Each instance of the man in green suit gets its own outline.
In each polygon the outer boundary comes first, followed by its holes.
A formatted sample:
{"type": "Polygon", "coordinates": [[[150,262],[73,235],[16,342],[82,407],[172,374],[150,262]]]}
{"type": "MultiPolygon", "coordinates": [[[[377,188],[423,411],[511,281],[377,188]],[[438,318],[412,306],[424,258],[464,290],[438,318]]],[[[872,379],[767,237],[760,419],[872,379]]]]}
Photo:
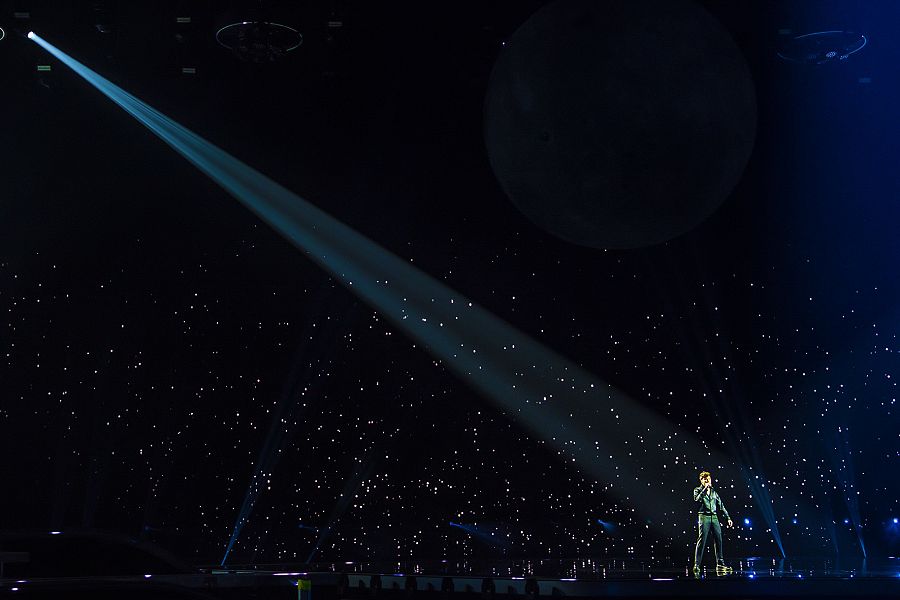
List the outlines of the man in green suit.
{"type": "Polygon", "coordinates": [[[713,533],[716,562],[716,569],[718,573],[732,572],[732,568],[725,565],[722,547],[722,533],[718,518],[718,512],[722,513],[727,521],[729,527],[734,526],[729,514],[716,490],[712,488],[712,481],[710,472],[703,471],[699,474],[700,485],[693,490],[693,499],[698,509],[698,537],[695,549],[695,555],[693,569],[695,575],[699,574],[700,567],[710,531],[713,533]]]}

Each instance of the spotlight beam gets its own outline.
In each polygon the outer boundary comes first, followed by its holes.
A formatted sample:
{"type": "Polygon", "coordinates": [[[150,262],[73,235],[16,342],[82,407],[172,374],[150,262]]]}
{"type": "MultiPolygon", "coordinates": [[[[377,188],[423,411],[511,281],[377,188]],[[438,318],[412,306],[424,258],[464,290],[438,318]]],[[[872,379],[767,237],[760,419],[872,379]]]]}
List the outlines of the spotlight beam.
{"type": "MultiPolygon", "coordinates": [[[[327,319],[325,327],[307,327],[294,358],[290,374],[286,380],[284,389],[272,414],[269,429],[260,451],[230,538],[220,565],[224,566],[244,527],[248,522],[258,499],[267,486],[262,483],[272,476],[281,456],[283,448],[292,437],[298,421],[308,409],[305,403],[299,407],[302,389],[317,391],[315,387],[307,384],[311,379],[312,364],[306,350],[312,346],[317,347],[317,359],[327,359],[337,346],[335,340],[342,338],[350,326],[352,318],[327,319]],[[315,339],[318,343],[308,343],[315,339]]],[[[333,285],[321,286],[324,291],[316,302],[319,306],[334,305],[333,285]]]]}
{"type": "Polygon", "coordinates": [[[689,492],[671,488],[692,485],[697,465],[734,468],[729,457],[642,406],[576,364],[519,331],[460,294],[330,216],[287,189],[172,120],[33,33],[29,37],[112,100],[347,287],[429,351],[447,367],[572,465],[605,485],[603,489],[657,525],[673,502],[673,491],[680,497],[689,492]]]}
{"type": "MultiPolygon", "coordinates": [[[[736,378],[727,376],[719,369],[717,356],[725,357],[726,364],[734,364],[728,357],[730,349],[723,339],[719,339],[717,352],[712,352],[709,343],[703,343],[683,325],[675,324],[684,347],[690,350],[689,354],[697,357],[693,368],[701,375],[700,380],[708,404],[715,414],[720,415],[720,430],[732,455],[735,459],[754,500],[769,527],[772,539],[778,547],[781,557],[785,556],[783,543],[778,526],[771,495],[767,486],[762,462],[748,425],[749,421],[742,407],[745,401],[744,389],[736,384],[736,378]],[[729,387],[727,395],[722,393],[722,387],[729,387]],[[726,423],[734,423],[736,427],[728,428],[726,423]]],[[[691,320],[696,329],[702,326],[702,321],[718,323],[717,330],[722,329],[718,311],[709,310],[708,306],[701,316],[700,309],[690,310],[691,320]]],[[[683,305],[693,306],[684,296],[683,305]]]]}

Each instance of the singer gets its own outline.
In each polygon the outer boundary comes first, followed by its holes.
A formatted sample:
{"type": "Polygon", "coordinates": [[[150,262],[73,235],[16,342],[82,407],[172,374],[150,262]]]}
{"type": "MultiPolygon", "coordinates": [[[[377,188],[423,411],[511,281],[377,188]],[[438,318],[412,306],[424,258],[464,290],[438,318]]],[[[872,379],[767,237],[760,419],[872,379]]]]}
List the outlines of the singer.
{"type": "Polygon", "coordinates": [[[731,567],[725,566],[722,545],[722,531],[717,515],[720,510],[724,516],[730,528],[734,525],[725,506],[717,492],[712,487],[712,478],[709,472],[704,471],[699,474],[700,486],[693,489],[693,498],[698,510],[698,538],[696,544],[693,571],[696,577],[700,572],[700,567],[710,531],[713,533],[717,573],[727,573],[732,571],[731,567]]]}

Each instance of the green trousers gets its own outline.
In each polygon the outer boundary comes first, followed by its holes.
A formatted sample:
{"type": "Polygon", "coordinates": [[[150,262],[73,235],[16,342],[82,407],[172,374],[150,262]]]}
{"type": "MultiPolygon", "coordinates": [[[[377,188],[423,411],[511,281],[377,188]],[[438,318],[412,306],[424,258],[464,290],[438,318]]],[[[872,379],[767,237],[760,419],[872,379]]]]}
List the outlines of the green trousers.
{"type": "Polygon", "coordinates": [[[724,555],[722,549],[722,531],[717,516],[713,515],[701,515],[698,515],[698,537],[695,549],[695,558],[694,563],[695,567],[699,567],[702,561],[703,555],[706,548],[710,532],[713,534],[714,549],[717,566],[724,564],[724,555]]]}

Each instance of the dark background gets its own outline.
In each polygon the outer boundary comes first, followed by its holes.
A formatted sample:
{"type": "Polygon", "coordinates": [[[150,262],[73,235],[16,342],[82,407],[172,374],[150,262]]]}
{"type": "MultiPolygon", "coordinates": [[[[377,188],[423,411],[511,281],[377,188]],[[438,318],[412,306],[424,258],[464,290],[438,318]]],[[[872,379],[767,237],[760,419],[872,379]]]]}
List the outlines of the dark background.
{"type": "MultiPolygon", "coordinates": [[[[331,560],[473,557],[688,556],[694,529],[688,496],[697,476],[692,464],[666,474],[684,493],[658,499],[679,515],[672,523],[642,523],[596,482],[567,464],[397,331],[112,103],[22,35],[30,29],[161,111],[713,445],[737,425],[760,453],[788,554],[860,555],[860,536],[872,555],[889,555],[898,549],[898,350],[898,160],[897,4],[892,2],[704,2],[738,42],[754,75],[759,113],[756,148],[738,188],[718,211],[693,231],[664,244],[638,250],[608,251],[571,245],[542,231],[518,212],[493,178],[482,138],[482,105],[492,64],[504,42],[543,2],[267,2],[270,20],[290,24],[305,34],[303,46],[271,65],[244,64],[214,41],[216,29],[255,14],[253,2],[2,2],[0,172],[0,390],[0,529],[102,528],[152,540],[196,562],[218,562],[225,550],[249,486],[260,493],[229,560],[285,563],[313,558],[331,560]],[[780,35],[828,29],[860,30],[870,45],[841,65],[786,64],[775,57],[780,35]],[[781,492],[808,498],[815,510],[796,515],[776,502],[781,492]],[[852,497],[858,498],[862,530],[851,523],[852,497]],[[29,23],[12,18],[27,3],[29,23]]],[[[739,529],[726,534],[731,555],[771,555],[777,552],[737,473],[714,473],[739,529]]]]}

